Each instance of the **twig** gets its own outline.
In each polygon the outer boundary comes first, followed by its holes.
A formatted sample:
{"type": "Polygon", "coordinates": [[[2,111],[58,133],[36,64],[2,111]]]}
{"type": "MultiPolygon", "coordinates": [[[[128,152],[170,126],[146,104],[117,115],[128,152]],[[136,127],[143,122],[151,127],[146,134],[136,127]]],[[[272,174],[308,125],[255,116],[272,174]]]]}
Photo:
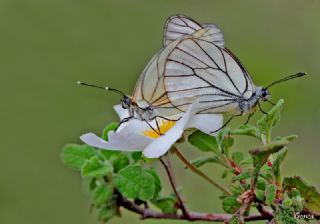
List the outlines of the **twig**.
{"type": "Polygon", "coordinates": [[[204,173],[188,161],[181,153],[176,147],[174,147],[175,153],[182,162],[193,172],[197,174],[203,178],[217,188],[228,195],[232,195],[232,193],[227,189],[209,177],[204,173]]]}
{"type": "Polygon", "coordinates": [[[274,217],[272,213],[273,212],[269,210],[264,206],[260,203],[258,203],[257,208],[257,209],[260,213],[262,215],[266,217],[269,217],[269,221],[270,220],[274,217]]]}
{"type": "MultiPolygon", "coordinates": [[[[179,220],[200,221],[223,222],[228,222],[232,217],[232,215],[226,214],[215,214],[207,213],[189,212],[189,217],[186,217],[182,214],[167,214],[155,211],[148,208],[144,208],[139,206],[131,201],[119,195],[118,201],[121,206],[131,211],[141,215],[141,219],[166,219],[179,220]]],[[[269,218],[259,214],[255,214],[248,216],[244,217],[245,221],[269,220],[267,219],[269,218]]]]}
{"type": "Polygon", "coordinates": [[[182,198],[182,197],[177,189],[174,174],[172,171],[172,165],[168,154],[166,157],[166,162],[161,158],[160,157],[160,161],[164,167],[167,173],[170,183],[175,194],[178,200],[180,209],[181,209],[183,214],[185,217],[189,217],[189,214],[187,209],[182,198]]]}

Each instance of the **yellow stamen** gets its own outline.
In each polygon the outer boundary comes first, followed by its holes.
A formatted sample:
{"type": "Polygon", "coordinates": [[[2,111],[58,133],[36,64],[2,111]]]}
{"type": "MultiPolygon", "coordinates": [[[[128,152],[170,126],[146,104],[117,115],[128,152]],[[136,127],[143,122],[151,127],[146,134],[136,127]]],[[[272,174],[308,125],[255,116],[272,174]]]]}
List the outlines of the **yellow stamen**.
{"type": "Polygon", "coordinates": [[[160,131],[161,135],[162,134],[166,133],[169,129],[173,127],[175,123],[175,121],[169,121],[161,119],[161,121],[159,118],[158,122],[159,126],[159,131],[157,127],[155,127],[155,130],[151,129],[151,128],[143,132],[144,135],[149,137],[152,138],[156,138],[160,137],[159,133],[156,133],[160,131]]]}

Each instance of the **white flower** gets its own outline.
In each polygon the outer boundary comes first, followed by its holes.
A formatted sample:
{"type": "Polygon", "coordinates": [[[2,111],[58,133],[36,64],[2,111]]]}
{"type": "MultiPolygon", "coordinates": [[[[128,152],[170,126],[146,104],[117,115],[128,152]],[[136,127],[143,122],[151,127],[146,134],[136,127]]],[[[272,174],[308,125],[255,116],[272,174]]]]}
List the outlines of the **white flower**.
{"type": "MultiPolygon", "coordinates": [[[[177,121],[167,121],[163,119],[159,120],[160,124],[160,130],[163,135],[160,135],[150,128],[148,124],[145,122],[133,119],[121,125],[117,132],[111,131],[108,134],[108,141],[103,140],[93,133],[88,133],[81,136],[80,139],[87,144],[94,147],[107,150],[124,151],[132,152],[137,151],[142,151],[143,155],[148,158],[157,158],[165,154],[171,147],[182,135],[184,131],[189,128],[195,128],[209,134],[212,131],[216,130],[222,126],[223,116],[219,114],[196,114],[197,103],[193,103],[186,112],[178,115],[174,118],[182,117],[177,121]]],[[[123,109],[120,105],[116,105],[114,108],[118,114],[121,120],[126,117],[128,117],[128,111],[123,109]]],[[[151,124],[154,127],[156,127],[154,120],[151,124]]]]}

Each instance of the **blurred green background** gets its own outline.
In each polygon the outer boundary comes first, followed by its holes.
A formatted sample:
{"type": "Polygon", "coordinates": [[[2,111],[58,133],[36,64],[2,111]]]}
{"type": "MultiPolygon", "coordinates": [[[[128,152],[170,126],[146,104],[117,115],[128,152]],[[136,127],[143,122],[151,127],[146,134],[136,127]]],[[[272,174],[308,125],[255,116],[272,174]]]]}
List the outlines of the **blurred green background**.
{"type": "MultiPolygon", "coordinates": [[[[94,214],[89,214],[89,200],[82,187],[79,175],[60,163],[59,154],[64,143],[80,143],[78,135],[90,131],[99,133],[106,124],[117,119],[111,106],[119,102],[118,96],[93,89],[81,88],[75,84],[77,80],[112,86],[130,93],[143,67],[161,45],[163,26],[167,17],[173,14],[182,13],[192,17],[198,21],[216,23],[224,32],[227,46],[239,57],[251,74],[256,84],[265,85],[283,76],[300,71],[309,72],[309,76],[280,85],[272,89],[272,101],[282,98],[286,101],[281,124],[276,132],[281,135],[298,134],[299,138],[290,147],[288,157],[284,165],[285,175],[300,175],[316,186],[320,187],[318,140],[319,127],[320,37],[320,1],[271,0],[267,1],[244,0],[240,1],[186,0],[51,0],[0,0],[0,91],[1,105],[0,116],[1,120],[0,183],[0,223],[5,224],[57,224],[89,224],[97,223],[94,214]]],[[[178,181],[184,186],[184,194],[192,209],[199,211],[221,212],[218,192],[193,174],[182,172],[181,163],[174,161],[179,172],[178,181]]],[[[138,216],[124,211],[122,219],[116,218],[109,223],[139,223],[138,216]]],[[[220,177],[222,171],[214,166],[208,166],[205,171],[212,176],[220,177]]],[[[247,139],[239,139],[237,147],[248,151],[247,139]]],[[[148,220],[144,223],[177,223],[165,221],[152,221],[148,220]]],[[[242,122],[241,118],[234,124],[242,122]]],[[[271,106],[263,105],[267,109],[271,106]]]]}

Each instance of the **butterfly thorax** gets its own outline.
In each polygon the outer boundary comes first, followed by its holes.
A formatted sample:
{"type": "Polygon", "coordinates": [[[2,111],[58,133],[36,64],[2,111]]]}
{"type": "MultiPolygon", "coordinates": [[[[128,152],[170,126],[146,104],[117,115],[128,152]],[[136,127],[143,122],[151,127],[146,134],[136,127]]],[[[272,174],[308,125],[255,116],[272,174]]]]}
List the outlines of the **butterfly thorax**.
{"type": "Polygon", "coordinates": [[[244,99],[246,98],[240,98],[239,101],[239,108],[240,112],[244,113],[244,114],[249,112],[257,106],[260,101],[266,101],[270,95],[266,88],[260,87],[256,87],[254,92],[253,93],[250,98],[244,99]]]}
{"type": "Polygon", "coordinates": [[[134,98],[130,96],[125,96],[125,97],[122,101],[122,105],[123,109],[127,109],[129,113],[129,116],[141,121],[152,121],[156,116],[154,109],[151,105],[144,105],[146,106],[138,105],[138,104],[134,98]]]}

